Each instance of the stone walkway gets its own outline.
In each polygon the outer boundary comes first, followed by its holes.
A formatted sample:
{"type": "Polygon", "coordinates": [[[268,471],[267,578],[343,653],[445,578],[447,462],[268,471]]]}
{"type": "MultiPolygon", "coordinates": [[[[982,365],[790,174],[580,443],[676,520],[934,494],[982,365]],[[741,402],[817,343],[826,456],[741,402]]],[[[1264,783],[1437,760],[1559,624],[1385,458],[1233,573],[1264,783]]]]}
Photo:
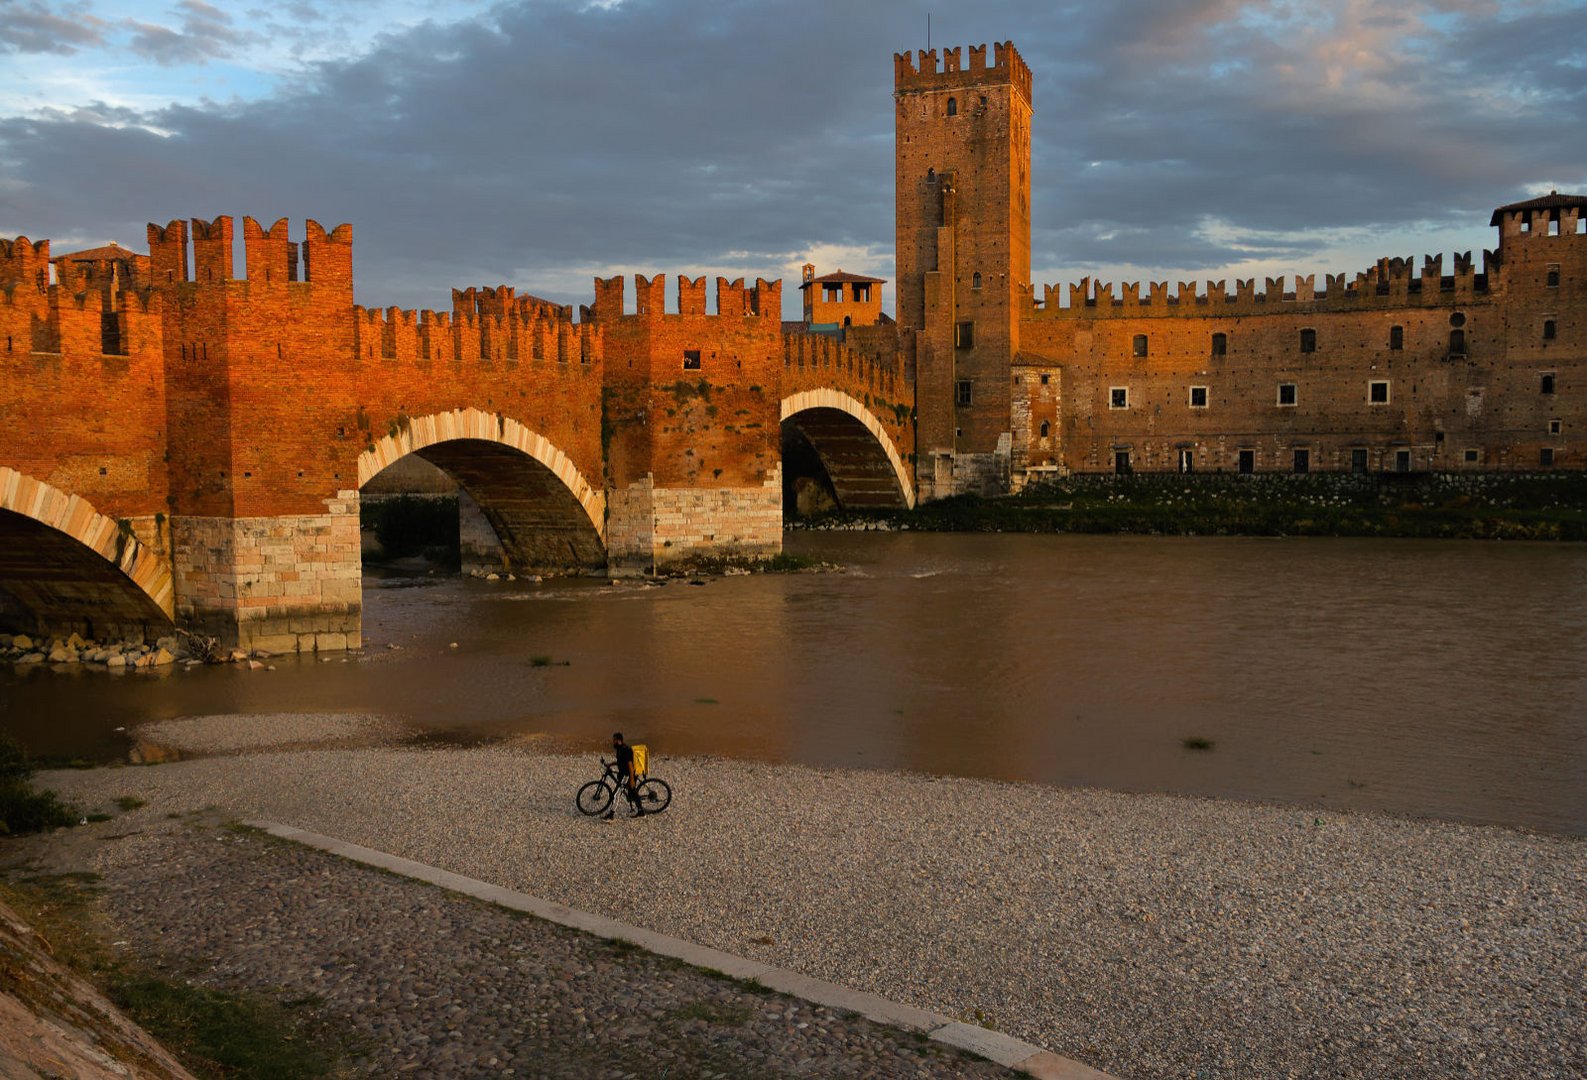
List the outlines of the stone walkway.
{"type": "Polygon", "coordinates": [[[123,940],[147,962],[217,988],[260,991],[287,999],[315,997],[320,1018],[349,1031],[365,1053],[356,1063],[361,1075],[567,1077],[1007,1077],[1019,1074],[902,1031],[788,997],[263,835],[204,823],[170,822],[118,840],[100,852],[106,907],[123,940]]]}

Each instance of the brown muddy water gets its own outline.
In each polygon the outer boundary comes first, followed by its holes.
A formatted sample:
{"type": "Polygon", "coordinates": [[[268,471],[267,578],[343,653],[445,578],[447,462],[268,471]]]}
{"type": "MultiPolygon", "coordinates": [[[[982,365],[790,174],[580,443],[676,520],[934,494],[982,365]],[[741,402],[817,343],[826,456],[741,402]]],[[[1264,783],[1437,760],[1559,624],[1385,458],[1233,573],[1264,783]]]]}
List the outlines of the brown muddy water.
{"type": "Polygon", "coordinates": [[[1224,797],[1508,824],[1587,835],[1587,546],[1453,542],[846,533],[789,533],[789,550],[844,564],[846,573],[735,577],[651,587],[594,580],[490,583],[452,578],[365,578],[365,650],[329,661],[277,657],[274,672],[215,667],[157,675],[55,670],[0,671],[0,723],[40,754],[126,759],[129,729],[149,720],[210,713],[373,712],[397,717],[427,737],[471,741],[536,735],[555,746],[596,750],[615,728],[659,754],[721,756],[1224,797]]]}

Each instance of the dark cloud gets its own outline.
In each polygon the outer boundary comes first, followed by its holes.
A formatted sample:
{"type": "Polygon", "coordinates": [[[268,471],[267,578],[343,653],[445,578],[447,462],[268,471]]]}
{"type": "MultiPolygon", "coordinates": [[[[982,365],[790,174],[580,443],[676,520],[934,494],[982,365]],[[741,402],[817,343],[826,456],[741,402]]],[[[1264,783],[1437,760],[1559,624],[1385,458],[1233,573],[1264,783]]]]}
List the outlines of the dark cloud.
{"type": "Polygon", "coordinates": [[[86,4],[68,4],[57,7],[41,2],[24,3],[19,0],[0,1],[0,52],[71,55],[81,49],[105,43],[105,22],[91,15],[86,4]]]}
{"type": "MultiPolygon", "coordinates": [[[[581,268],[781,270],[779,264],[816,243],[892,249],[892,51],[924,43],[926,5],[819,3],[784,9],[749,0],[632,0],[609,8],[579,3],[509,3],[462,25],[427,24],[380,37],[363,56],[310,66],[266,102],[162,109],[131,125],[66,115],[0,119],[0,161],[12,162],[12,184],[0,183],[0,219],[40,236],[56,232],[140,240],[143,221],[220,212],[354,222],[360,300],[374,304],[443,305],[450,286],[508,278],[527,288],[581,268]]],[[[1312,254],[1339,229],[1467,229],[1480,247],[1491,207],[1530,195],[1529,184],[1587,187],[1587,149],[1569,134],[1579,113],[1584,73],[1571,11],[1542,5],[1494,14],[1418,7],[1262,7],[1233,0],[1146,0],[1117,4],[989,4],[970,17],[933,19],[935,43],[1014,38],[1035,73],[1034,264],[1083,272],[1098,264],[1209,270],[1247,259],[1283,259],[1312,274],[1312,254]]],[[[182,39],[217,11],[189,4],[182,39]]],[[[224,24],[203,34],[228,49],[224,24]]],[[[586,284],[555,298],[588,301],[586,284]]]]}
{"type": "Polygon", "coordinates": [[[180,27],[174,28],[127,19],[122,25],[133,32],[127,46],[134,54],[158,64],[167,66],[202,62],[230,56],[237,47],[252,40],[252,36],[237,29],[228,14],[199,0],[181,0],[174,9],[181,17],[180,27]]]}

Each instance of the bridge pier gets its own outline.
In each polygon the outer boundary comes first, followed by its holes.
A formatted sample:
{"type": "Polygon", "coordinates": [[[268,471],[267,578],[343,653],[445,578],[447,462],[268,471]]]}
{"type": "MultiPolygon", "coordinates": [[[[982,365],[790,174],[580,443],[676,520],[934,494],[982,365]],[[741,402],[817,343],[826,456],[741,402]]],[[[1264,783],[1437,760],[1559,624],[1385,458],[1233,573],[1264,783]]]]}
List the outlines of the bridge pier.
{"type": "Polygon", "coordinates": [[[717,488],[657,487],[651,474],[608,494],[608,576],[615,577],[639,576],[700,559],[762,559],[782,551],[782,479],[779,465],[761,485],[717,488]]]}
{"type": "Polygon", "coordinates": [[[326,514],[238,518],[178,516],[171,520],[177,622],[217,638],[227,647],[276,653],[327,651],[355,648],[361,644],[361,569],[358,491],[345,489],[328,501],[326,514]]]}

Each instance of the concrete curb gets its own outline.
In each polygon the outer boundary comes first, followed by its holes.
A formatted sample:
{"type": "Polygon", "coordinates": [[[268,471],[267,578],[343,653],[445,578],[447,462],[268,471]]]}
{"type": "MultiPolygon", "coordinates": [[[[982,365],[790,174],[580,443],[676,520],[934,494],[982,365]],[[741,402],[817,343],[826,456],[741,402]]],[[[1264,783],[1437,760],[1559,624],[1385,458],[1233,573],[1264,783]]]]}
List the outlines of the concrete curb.
{"type": "Polygon", "coordinates": [[[973,1053],[1041,1080],[1113,1080],[1117,1078],[1017,1039],[868,993],[859,991],[593,914],[314,832],[265,820],[245,823],[271,835],[604,938],[630,942],[653,953],[757,983],[769,989],[816,1004],[855,1012],[877,1023],[924,1033],[935,1042],[973,1053]]]}

